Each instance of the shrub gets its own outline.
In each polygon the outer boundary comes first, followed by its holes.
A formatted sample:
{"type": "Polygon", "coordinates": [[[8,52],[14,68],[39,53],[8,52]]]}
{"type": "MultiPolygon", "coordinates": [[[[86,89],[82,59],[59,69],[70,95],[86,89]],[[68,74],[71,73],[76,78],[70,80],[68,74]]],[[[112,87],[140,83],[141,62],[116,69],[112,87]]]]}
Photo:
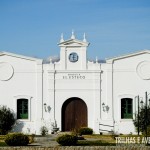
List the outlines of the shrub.
{"type": "Polygon", "coordinates": [[[48,134],[48,129],[44,126],[42,126],[40,130],[41,131],[41,135],[44,136],[48,134]]]}
{"type": "Polygon", "coordinates": [[[56,140],[60,145],[65,146],[75,146],[77,143],[77,137],[74,135],[64,134],[66,135],[63,135],[59,136],[56,140]]]}
{"type": "Polygon", "coordinates": [[[146,126],[148,131],[150,129],[148,129],[150,126],[150,107],[143,106],[143,107],[139,109],[139,114],[136,114],[135,120],[133,120],[135,126],[138,131],[138,127],[139,127],[139,131],[143,133],[141,134],[145,134],[146,130],[146,126]],[[146,115],[147,113],[147,117],[146,115]]]}
{"type": "Polygon", "coordinates": [[[79,135],[89,135],[93,134],[93,129],[86,127],[81,127],[79,130],[79,135]]]}
{"type": "Polygon", "coordinates": [[[16,120],[14,117],[14,113],[11,111],[13,110],[11,110],[5,106],[0,106],[0,135],[5,134],[9,133],[7,132],[9,131],[13,128],[12,127],[14,124],[16,120]]]}
{"type": "Polygon", "coordinates": [[[147,127],[147,135],[146,135],[146,131],[143,132],[144,137],[145,136],[150,136],[150,125],[148,126],[147,127]]]}
{"type": "Polygon", "coordinates": [[[12,146],[25,146],[29,144],[29,140],[28,136],[21,133],[14,133],[12,134],[7,134],[6,137],[5,141],[7,145],[12,146]]]}
{"type": "Polygon", "coordinates": [[[34,141],[35,134],[31,134],[33,135],[28,135],[29,140],[29,144],[33,143],[34,141]]]}

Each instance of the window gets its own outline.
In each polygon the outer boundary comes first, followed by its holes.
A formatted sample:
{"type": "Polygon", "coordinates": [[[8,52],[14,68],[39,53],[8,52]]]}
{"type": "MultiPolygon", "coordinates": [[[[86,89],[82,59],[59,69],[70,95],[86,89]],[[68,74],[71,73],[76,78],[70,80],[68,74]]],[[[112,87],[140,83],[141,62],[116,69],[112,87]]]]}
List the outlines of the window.
{"type": "Polygon", "coordinates": [[[121,100],[121,119],[132,119],[132,115],[133,117],[132,112],[133,112],[132,109],[132,99],[130,98],[124,98],[122,99],[121,100]]]}
{"type": "Polygon", "coordinates": [[[28,99],[18,99],[17,102],[17,119],[28,119],[28,99]]]}

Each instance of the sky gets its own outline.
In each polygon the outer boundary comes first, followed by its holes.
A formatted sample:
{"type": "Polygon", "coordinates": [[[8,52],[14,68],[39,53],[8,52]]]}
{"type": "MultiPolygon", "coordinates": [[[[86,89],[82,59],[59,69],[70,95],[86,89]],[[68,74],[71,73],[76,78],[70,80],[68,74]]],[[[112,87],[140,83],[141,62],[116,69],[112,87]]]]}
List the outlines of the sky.
{"type": "Polygon", "coordinates": [[[70,39],[72,30],[75,32],[76,39],[83,40],[83,35],[85,32],[87,40],[90,44],[88,48],[88,58],[93,59],[97,57],[100,59],[110,58],[139,51],[145,49],[150,49],[150,0],[0,0],[0,51],[5,51],[22,55],[41,58],[46,58],[50,56],[59,56],[60,49],[58,45],[60,38],[61,33],[65,34],[64,35],[64,39],[66,40],[70,39]]]}

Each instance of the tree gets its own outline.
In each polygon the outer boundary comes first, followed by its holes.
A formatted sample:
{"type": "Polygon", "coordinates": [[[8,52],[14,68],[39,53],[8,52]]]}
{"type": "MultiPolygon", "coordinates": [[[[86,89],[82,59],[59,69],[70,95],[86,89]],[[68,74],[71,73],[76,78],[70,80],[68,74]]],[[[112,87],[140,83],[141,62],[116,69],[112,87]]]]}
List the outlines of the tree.
{"type": "Polygon", "coordinates": [[[138,115],[137,113],[134,121],[134,124],[137,129],[139,128],[139,131],[143,133],[147,132],[148,129],[148,135],[150,131],[149,132],[150,126],[150,107],[148,106],[149,107],[143,106],[144,107],[140,108],[139,113],[138,115]]]}
{"type": "Polygon", "coordinates": [[[5,106],[0,106],[0,134],[7,134],[9,130],[10,131],[12,128],[12,127],[14,124],[16,120],[14,116],[14,115],[13,111],[9,108],[8,108],[5,106]]]}

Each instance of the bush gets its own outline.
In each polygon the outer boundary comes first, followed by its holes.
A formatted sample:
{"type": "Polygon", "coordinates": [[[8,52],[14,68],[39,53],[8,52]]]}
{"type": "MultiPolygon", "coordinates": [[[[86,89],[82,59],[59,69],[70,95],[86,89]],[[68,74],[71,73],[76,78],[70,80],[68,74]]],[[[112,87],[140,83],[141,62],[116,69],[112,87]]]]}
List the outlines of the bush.
{"type": "Polygon", "coordinates": [[[41,131],[41,135],[44,136],[48,134],[48,129],[44,126],[42,126],[40,130],[41,131]]]}
{"type": "Polygon", "coordinates": [[[8,133],[8,130],[9,132],[12,128],[12,127],[14,124],[16,120],[14,117],[14,113],[11,111],[13,110],[11,110],[5,106],[0,106],[0,135],[3,135],[8,133]]]}
{"type": "Polygon", "coordinates": [[[6,137],[5,141],[7,145],[12,146],[25,146],[29,144],[29,140],[28,136],[21,133],[14,133],[12,134],[7,134],[6,137]]]}
{"type": "MultiPolygon", "coordinates": [[[[149,129],[147,128],[150,128],[150,107],[143,106],[143,107],[139,109],[139,117],[137,113],[134,121],[133,119],[133,121],[135,126],[138,131],[138,127],[139,127],[139,131],[143,133],[141,134],[145,134],[146,130],[146,126],[148,131],[149,129]],[[146,115],[147,113],[147,117],[146,115]]],[[[150,132],[149,130],[148,132],[150,132]]]]}
{"type": "Polygon", "coordinates": [[[89,135],[93,134],[93,129],[86,127],[81,127],[79,130],[79,135],[89,135]]]}
{"type": "Polygon", "coordinates": [[[148,126],[147,127],[147,135],[146,135],[146,131],[143,132],[144,137],[145,136],[150,136],[150,125],[148,126]]]}
{"type": "Polygon", "coordinates": [[[28,135],[29,140],[29,144],[33,143],[34,141],[35,134],[31,134],[33,135],[28,135]]]}
{"type": "Polygon", "coordinates": [[[56,140],[60,145],[65,146],[75,146],[77,143],[77,137],[74,135],[64,134],[66,135],[63,135],[59,136],[56,140]]]}

